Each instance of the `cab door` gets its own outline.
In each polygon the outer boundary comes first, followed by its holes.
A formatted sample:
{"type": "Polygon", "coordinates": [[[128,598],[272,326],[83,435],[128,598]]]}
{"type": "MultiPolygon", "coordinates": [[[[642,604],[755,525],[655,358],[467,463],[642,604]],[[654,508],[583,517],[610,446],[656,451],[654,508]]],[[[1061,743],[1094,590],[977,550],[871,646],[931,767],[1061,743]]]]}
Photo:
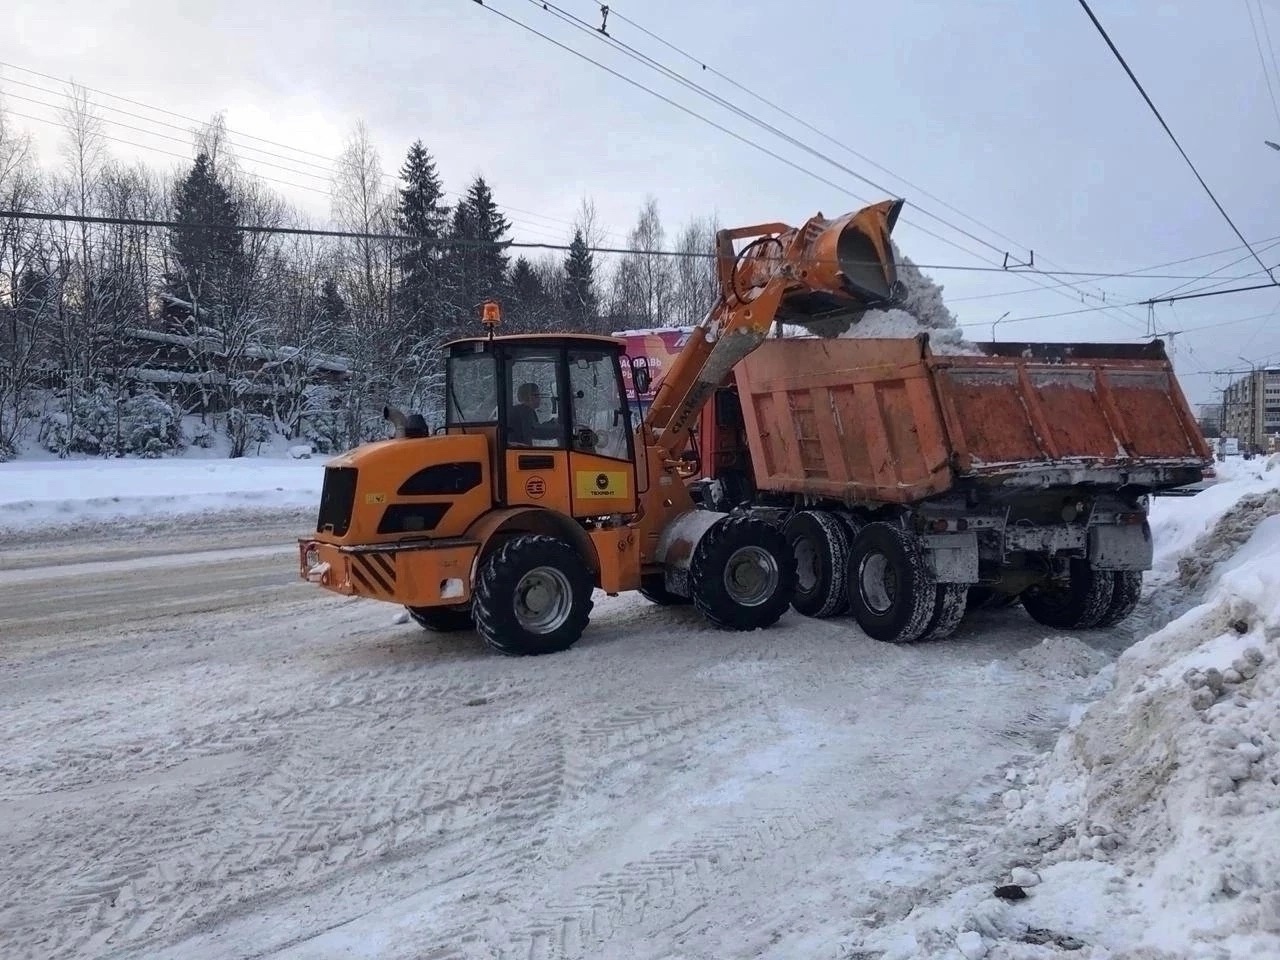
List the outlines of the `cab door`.
{"type": "Polygon", "coordinates": [[[499,434],[503,472],[500,488],[503,502],[508,506],[531,505],[570,514],[571,510],[568,423],[568,409],[564,398],[563,369],[563,347],[549,343],[545,345],[506,346],[501,401],[503,412],[499,434]]]}
{"type": "Polygon", "coordinates": [[[566,353],[568,407],[571,417],[569,440],[569,489],[572,515],[577,518],[634,513],[637,505],[636,471],[633,446],[634,436],[620,365],[621,348],[607,342],[586,342],[569,346],[566,353]]]}

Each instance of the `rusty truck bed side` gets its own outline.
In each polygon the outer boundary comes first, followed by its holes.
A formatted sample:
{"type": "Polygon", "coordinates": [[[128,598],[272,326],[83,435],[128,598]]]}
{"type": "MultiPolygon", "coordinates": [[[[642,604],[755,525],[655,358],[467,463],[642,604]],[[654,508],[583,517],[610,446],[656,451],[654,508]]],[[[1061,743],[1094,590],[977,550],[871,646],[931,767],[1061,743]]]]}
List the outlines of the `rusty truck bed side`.
{"type": "Polygon", "coordinates": [[[763,490],[834,497],[849,501],[913,502],[948,490],[960,477],[993,480],[1054,470],[1087,471],[1134,467],[1173,471],[1199,468],[1212,459],[1161,344],[987,344],[977,356],[933,355],[924,339],[777,339],[768,341],[735,369],[757,486],[763,490]]]}

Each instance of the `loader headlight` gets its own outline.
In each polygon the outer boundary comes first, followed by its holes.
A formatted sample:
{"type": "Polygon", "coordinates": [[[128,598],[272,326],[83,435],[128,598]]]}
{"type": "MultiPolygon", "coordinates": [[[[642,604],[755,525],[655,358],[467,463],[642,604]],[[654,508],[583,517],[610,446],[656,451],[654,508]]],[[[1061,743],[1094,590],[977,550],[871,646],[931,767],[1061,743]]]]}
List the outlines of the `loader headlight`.
{"type": "Polygon", "coordinates": [[[312,568],[319,564],[320,560],[320,555],[318,549],[315,545],[309,545],[306,550],[305,555],[305,563],[308,568],[312,568]]]}

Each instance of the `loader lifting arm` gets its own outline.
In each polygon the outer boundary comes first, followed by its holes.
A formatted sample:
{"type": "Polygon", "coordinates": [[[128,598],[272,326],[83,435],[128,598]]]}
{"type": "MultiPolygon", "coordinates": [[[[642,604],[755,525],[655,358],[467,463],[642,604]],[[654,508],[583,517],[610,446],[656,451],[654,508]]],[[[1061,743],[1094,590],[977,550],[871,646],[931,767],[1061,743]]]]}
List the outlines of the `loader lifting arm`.
{"type": "Polygon", "coordinates": [[[797,324],[826,337],[841,333],[857,322],[867,310],[892,305],[903,295],[890,236],[904,201],[899,199],[880,202],[830,222],[818,214],[797,230],[779,222],[719,231],[716,236],[718,295],[716,303],[695,329],[660,383],[656,397],[639,428],[642,444],[656,447],[669,460],[678,455],[699,412],[732,368],[765,340],[774,322],[797,324]],[[733,241],[755,238],[735,255],[733,241]]]}

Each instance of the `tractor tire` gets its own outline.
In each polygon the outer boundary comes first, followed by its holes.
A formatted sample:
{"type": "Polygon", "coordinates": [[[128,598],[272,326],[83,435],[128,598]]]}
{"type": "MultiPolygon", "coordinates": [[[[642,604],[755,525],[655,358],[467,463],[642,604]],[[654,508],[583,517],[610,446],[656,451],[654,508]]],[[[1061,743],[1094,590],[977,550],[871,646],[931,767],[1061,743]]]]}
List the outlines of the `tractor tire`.
{"type": "Polygon", "coordinates": [[[918,642],[947,639],[955,632],[968,610],[966,602],[969,588],[966,584],[938,584],[936,588],[935,610],[924,632],[920,637],[918,642]]]}
{"type": "Polygon", "coordinates": [[[644,598],[657,605],[664,606],[679,606],[691,603],[691,599],[671,592],[666,588],[664,575],[659,574],[642,576],[639,592],[644,598]]]}
{"type": "Polygon", "coordinates": [[[849,595],[851,612],[862,630],[875,640],[901,644],[915,642],[923,638],[927,629],[933,624],[938,605],[938,585],[930,569],[919,541],[909,533],[892,523],[874,522],[862,528],[852,544],[849,565],[849,595]]]}
{"type": "Polygon", "coordinates": [[[445,606],[437,607],[406,607],[405,608],[412,620],[425,630],[440,633],[459,632],[473,629],[474,625],[470,608],[445,606]]]}
{"type": "Polygon", "coordinates": [[[481,563],[472,603],[476,629],[484,641],[497,652],[513,656],[542,655],[566,650],[579,639],[589,620],[592,603],[593,579],[579,552],[564,541],[546,535],[517,535],[504,543],[481,563]]]}
{"type": "Polygon", "coordinates": [[[1112,597],[1105,614],[1097,623],[1098,628],[1105,628],[1117,625],[1129,617],[1137,607],[1142,594],[1143,576],[1140,571],[1114,571],[1111,575],[1113,579],[1112,597]]]}
{"type": "Polygon", "coordinates": [[[1023,606],[1032,618],[1043,625],[1057,629],[1090,629],[1098,626],[1109,611],[1114,592],[1115,580],[1111,572],[1092,570],[1085,560],[1072,560],[1068,581],[1053,580],[1027,588],[1022,595],[1023,606]]]}
{"type": "Polygon", "coordinates": [[[792,606],[801,615],[822,619],[842,614],[848,610],[848,576],[849,538],[844,525],[832,514],[815,511],[805,511],[794,514],[783,526],[782,531],[796,558],[797,576],[792,606]]]}
{"type": "Polygon", "coordinates": [[[710,528],[695,548],[690,567],[690,586],[694,604],[707,620],[721,629],[744,631],[765,628],[776,623],[792,602],[796,577],[795,558],[788,543],[776,526],[757,518],[732,516],[710,528]]]}

